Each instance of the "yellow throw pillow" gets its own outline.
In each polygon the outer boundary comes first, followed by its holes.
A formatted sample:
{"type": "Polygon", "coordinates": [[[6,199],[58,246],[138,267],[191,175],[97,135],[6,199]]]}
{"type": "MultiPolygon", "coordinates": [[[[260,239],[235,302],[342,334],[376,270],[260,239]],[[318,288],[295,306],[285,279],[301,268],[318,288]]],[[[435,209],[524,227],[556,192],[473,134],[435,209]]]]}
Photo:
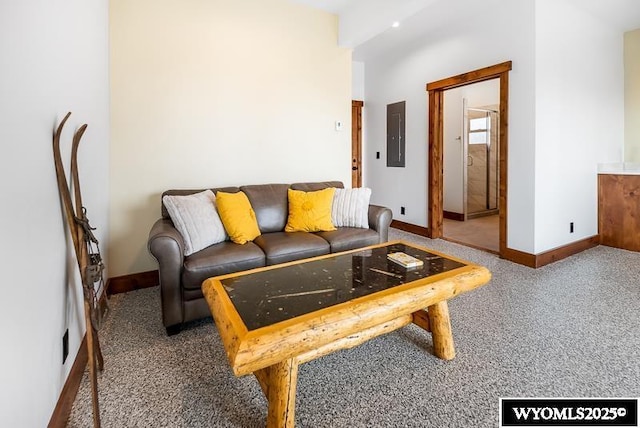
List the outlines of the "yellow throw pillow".
{"type": "Polygon", "coordinates": [[[319,191],[307,192],[288,189],[289,217],[284,231],[288,232],[303,231],[307,232],[328,231],[336,230],[331,217],[332,204],[335,191],[335,188],[327,188],[319,191]]]}
{"type": "Polygon", "coordinates": [[[231,193],[227,193],[219,191],[216,196],[216,203],[219,215],[226,231],[232,241],[238,244],[244,244],[252,240],[261,235],[254,210],[252,208],[249,200],[244,192],[231,193]]]}

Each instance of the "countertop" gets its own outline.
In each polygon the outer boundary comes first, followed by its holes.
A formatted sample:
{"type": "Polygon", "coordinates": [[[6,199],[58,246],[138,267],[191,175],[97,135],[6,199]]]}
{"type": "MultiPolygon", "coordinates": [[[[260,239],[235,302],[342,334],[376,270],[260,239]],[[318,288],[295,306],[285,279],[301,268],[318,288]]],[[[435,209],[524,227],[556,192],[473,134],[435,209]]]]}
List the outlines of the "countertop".
{"type": "Polygon", "coordinates": [[[606,163],[602,164],[598,164],[598,174],[626,175],[640,175],[640,163],[606,163]]]}

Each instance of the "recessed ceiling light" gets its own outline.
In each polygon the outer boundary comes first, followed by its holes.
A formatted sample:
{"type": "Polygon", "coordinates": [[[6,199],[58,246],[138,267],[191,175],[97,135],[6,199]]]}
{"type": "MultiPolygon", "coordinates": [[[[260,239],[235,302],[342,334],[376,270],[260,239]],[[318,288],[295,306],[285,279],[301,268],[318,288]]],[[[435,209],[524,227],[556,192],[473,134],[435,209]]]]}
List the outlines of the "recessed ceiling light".
{"type": "Polygon", "coordinates": [[[400,25],[399,21],[395,21],[392,23],[392,27],[394,28],[398,28],[400,25]]]}

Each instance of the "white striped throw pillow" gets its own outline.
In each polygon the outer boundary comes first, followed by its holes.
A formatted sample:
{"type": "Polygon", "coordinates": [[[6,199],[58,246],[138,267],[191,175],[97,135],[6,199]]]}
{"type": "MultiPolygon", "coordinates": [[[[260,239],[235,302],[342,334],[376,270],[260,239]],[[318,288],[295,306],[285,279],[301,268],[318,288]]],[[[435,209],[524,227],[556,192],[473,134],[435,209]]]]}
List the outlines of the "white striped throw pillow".
{"type": "Polygon", "coordinates": [[[371,188],[361,188],[345,189],[337,188],[334,194],[332,209],[332,221],[335,227],[369,228],[368,217],[368,210],[371,193],[371,188]]]}
{"type": "Polygon", "coordinates": [[[228,237],[216,208],[214,193],[210,189],[202,192],[190,195],[167,195],[163,196],[163,202],[176,228],[183,237],[185,246],[184,253],[187,256],[214,244],[225,241],[228,237]]]}

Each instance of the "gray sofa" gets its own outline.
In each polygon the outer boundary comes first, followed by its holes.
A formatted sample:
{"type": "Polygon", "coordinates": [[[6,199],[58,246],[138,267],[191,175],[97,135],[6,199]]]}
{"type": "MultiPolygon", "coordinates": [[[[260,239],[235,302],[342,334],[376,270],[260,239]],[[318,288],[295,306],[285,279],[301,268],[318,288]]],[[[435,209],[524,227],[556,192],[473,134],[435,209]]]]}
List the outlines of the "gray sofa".
{"type": "MultiPolygon", "coordinates": [[[[214,193],[218,191],[233,192],[243,191],[247,196],[256,214],[258,225],[262,234],[252,242],[240,246],[228,240],[211,246],[185,257],[183,237],[174,226],[164,205],[161,202],[161,218],[155,222],[149,234],[148,249],[158,263],[161,293],[163,323],[169,335],[178,333],[185,322],[211,316],[201,290],[201,283],[209,277],[357,248],[388,241],[388,232],[392,217],[391,209],[370,204],[368,212],[369,229],[341,227],[334,231],[310,233],[304,232],[284,232],[288,216],[288,204],[287,189],[313,191],[329,187],[344,188],[340,181],[309,183],[252,185],[211,189],[214,193]]],[[[199,192],[205,189],[192,190],[167,190],[162,195],[185,195],[199,192]]]]}

